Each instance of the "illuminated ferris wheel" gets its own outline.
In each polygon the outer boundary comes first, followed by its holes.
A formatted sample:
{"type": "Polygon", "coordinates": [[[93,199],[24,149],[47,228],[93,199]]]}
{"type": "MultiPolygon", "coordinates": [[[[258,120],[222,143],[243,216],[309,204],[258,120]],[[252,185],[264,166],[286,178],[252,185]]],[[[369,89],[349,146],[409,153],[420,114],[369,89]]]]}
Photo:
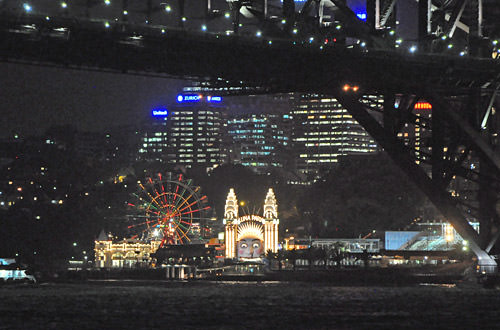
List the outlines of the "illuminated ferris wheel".
{"type": "Polygon", "coordinates": [[[161,241],[160,246],[167,244],[189,244],[192,240],[203,236],[203,231],[208,230],[204,225],[209,218],[207,214],[209,209],[206,196],[200,196],[200,187],[191,187],[191,180],[184,180],[182,174],[175,178],[169,173],[165,176],[159,173],[156,178],[147,178],[145,182],[138,182],[138,190],[133,196],[137,203],[128,203],[129,206],[134,208],[139,214],[132,217],[134,223],[129,225],[128,229],[135,233],[132,237],[148,241],[154,240],[161,241]]]}

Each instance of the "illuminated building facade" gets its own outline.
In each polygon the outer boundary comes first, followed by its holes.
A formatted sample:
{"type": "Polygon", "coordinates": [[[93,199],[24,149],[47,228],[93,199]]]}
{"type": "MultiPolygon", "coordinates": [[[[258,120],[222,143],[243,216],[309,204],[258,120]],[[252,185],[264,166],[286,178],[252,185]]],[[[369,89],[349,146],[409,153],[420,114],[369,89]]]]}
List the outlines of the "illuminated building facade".
{"type": "Polygon", "coordinates": [[[164,162],[173,165],[181,165],[187,168],[195,166],[204,167],[208,169],[223,162],[223,152],[221,148],[222,108],[222,98],[214,96],[204,96],[196,94],[178,94],[177,103],[168,110],[163,108],[153,110],[153,121],[145,131],[139,151],[139,159],[143,160],[164,162]]]}
{"type": "MultiPolygon", "coordinates": [[[[415,117],[415,124],[406,123],[398,134],[398,138],[402,140],[406,146],[414,152],[415,162],[425,169],[428,176],[432,178],[431,158],[433,153],[432,146],[432,131],[433,109],[432,104],[424,100],[421,100],[415,103],[412,113],[415,117]]],[[[469,222],[474,223],[478,220],[472,216],[473,213],[471,209],[480,207],[475,200],[475,195],[478,194],[479,187],[477,182],[460,176],[453,176],[450,181],[447,189],[451,195],[465,202],[468,216],[467,218],[469,222]]],[[[470,152],[462,161],[464,165],[472,170],[478,168],[479,159],[470,152]]],[[[467,151],[465,146],[456,146],[457,150],[450,150],[453,152],[458,152],[463,154],[467,151]]],[[[449,146],[444,146],[442,151],[444,158],[449,151],[449,146]]],[[[395,108],[399,107],[398,101],[396,101],[395,108]]]]}
{"type": "MultiPolygon", "coordinates": [[[[460,236],[449,222],[445,221],[435,221],[431,222],[416,222],[412,227],[413,231],[385,231],[385,250],[417,250],[421,251],[440,250],[451,250],[457,248],[457,244],[462,245],[464,251],[467,250],[467,242],[460,236]]],[[[470,222],[469,224],[479,233],[480,227],[478,222],[470,222]]]]}
{"type": "Polygon", "coordinates": [[[157,241],[143,242],[138,240],[132,239],[115,242],[101,235],[95,242],[95,267],[100,268],[133,268],[150,267],[154,261],[151,256],[151,254],[155,253],[161,244],[161,241],[157,241]]]}
{"type": "Polygon", "coordinates": [[[275,114],[252,114],[250,115],[239,115],[233,116],[227,120],[227,150],[229,161],[234,164],[239,164],[249,167],[257,173],[268,173],[273,169],[282,168],[288,164],[287,157],[289,154],[289,135],[288,133],[290,125],[289,115],[275,114]]]}
{"type": "Polygon", "coordinates": [[[294,107],[290,112],[290,117],[294,124],[292,130],[292,138],[293,148],[296,153],[296,172],[307,182],[312,182],[320,176],[322,170],[328,169],[338,161],[339,156],[370,153],[378,151],[378,147],[373,138],[353,118],[336,99],[318,94],[294,94],[294,107]]]}
{"type": "MultiPolygon", "coordinates": [[[[432,135],[431,130],[429,129],[432,117],[432,105],[425,101],[420,101],[415,103],[413,113],[415,116],[415,125],[406,124],[398,134],[398,138],[403,140],[406,146],[408,146],[414,150],[414,154],[417,164],[424,162],[429,158],[432,152],[432,145],[429,141],[432,135]]],[[[396,102],[395,106],[398,108],[399,104],[396,102]]]]}
{"type": "Polygon", "coordinates": [[[264,209],[263,216],[253,215],[238,216],[238,201],[233,188],[231,188],[228,194],[225,207],[224,219],[225,227],[225,257],[230,258],[249,259],[262,257],[268,251],[277,252],[278,248],[278,229],[279,223],[277,207],[277,202],[272,187],[268,191],[264,203],[264,209]]]}

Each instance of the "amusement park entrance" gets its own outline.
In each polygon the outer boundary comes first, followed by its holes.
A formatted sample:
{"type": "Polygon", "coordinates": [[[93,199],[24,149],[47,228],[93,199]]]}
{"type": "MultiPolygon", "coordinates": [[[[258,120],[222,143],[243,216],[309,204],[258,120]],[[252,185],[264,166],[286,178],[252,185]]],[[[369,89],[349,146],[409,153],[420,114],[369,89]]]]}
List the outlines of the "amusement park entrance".
{"type": "Polygon", "coordinates": [[[278,227],[279,223],[276,198],[271,187],[268,191],[264,203],[264,209],[263,216],[255,215],[247,215],[239,216],[238,211],[239,207],[236,195],[232,187],[228,194],[225,207],[224,219],[225,227],[225,257],[231,259],[239,259],[244,260],[259,259],[268,251],[277,252],[278,248],[278,227]]]}

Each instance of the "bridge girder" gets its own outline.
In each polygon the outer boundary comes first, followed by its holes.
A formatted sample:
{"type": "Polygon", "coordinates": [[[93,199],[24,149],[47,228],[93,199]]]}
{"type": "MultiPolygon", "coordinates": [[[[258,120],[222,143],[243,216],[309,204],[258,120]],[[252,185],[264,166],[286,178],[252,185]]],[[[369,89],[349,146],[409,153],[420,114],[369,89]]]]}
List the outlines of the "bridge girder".
{"type": "MultiPolygon", "coordinates": [[[[482,191],[484,196],[479,196],[479,206],[487,210],[487,217],[477,215],[481,223],[481,227],[485,232],[480,236],[469,223],[464,211],[457,206],[457,199],[452,197],[446,186],[442,181],[444,174],[457,175],[457,171],[442,161],[444,141],[433,144],[434,149],[439,146],[438,159],[431,159],[432,177],[427,174],[422,167],[416,164],[415,158],[410,156],[409,148],[395,135],[396,131],[389,128],[394,121],[387,118],[391,116],[390,106],[384,110],[384,124],[379,123],[367,110],[365,105],[356,97],[343,95],[337,93],[335,97],[385,150],[395,162],[413,181],[426,195],[429,199],[462,237],[470,243],[471,250],[476,254],[480,266],[487,272],[496,271],[496,261],[488,254],[499,236],[500,220],[499,214],[492,209],[500,200],[499,188],[500,184],[500,170],[496,169],[491,172],[493,166],[489,166],[484,175],[479,171],[480,188],[479,195],[482,191]],[[497,182],[492,182],[492,178],[497,182]]],[[[441,100],[433,107],[433,139],[437,139],[435,135],[442,136],[443,125],[434,126],[441,120],[452,120],[454,125],[462,129],[464,123],[461,119],[456,121],[447,116],[449,112],[441,110],[444,106],[441,100]],[[440,111],[438,122],[434,121],[434,115],[440,111]]],[[[475,150],[480,150],[479,142],[470,136],[466,136],[467,141],[475,145],[475,150]]],[[[488,158],[487,153],[483,153],[482,164],[494,161],[488,158]]],[[[390,100],[386,105],[395,105],[390,100]]],[[[431,101],[431,96],[426,98],[431,101]]]]}

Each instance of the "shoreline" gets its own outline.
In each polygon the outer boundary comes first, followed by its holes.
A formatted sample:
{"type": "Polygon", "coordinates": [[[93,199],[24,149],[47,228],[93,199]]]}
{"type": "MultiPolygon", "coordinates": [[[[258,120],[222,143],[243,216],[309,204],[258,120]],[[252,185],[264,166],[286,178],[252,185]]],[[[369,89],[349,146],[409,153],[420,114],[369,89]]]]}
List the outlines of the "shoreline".
{"type": "MultiPolygon", "coordinates": [[[[356,268],[326,269],[272,270],[256,274],[214,273],[198,273],[198,276],[189,278],[167,278],[165,269],[139,269],[87,270],[69,271],[39,278],[39,283],[51,282],[56,283],[71,282],[75,283],[84,282],[120,282],[124,283],[156,281],[167,282],[206,282],[211,281],[264,282],[268,281],[279,282],[295,282],[328,284],[334,286],[410,286],[422,284],[450,284],[459,285],[463,283],[478,284],[480,278],[470,271],[465,271],[461,268],[452,270],[429,268],[412,268],[391,267],[387,268],[356,268]]],[[[494,275],[494,280],[489,281],[495,284],[499,282],[498,277],[494,275]]]]}

